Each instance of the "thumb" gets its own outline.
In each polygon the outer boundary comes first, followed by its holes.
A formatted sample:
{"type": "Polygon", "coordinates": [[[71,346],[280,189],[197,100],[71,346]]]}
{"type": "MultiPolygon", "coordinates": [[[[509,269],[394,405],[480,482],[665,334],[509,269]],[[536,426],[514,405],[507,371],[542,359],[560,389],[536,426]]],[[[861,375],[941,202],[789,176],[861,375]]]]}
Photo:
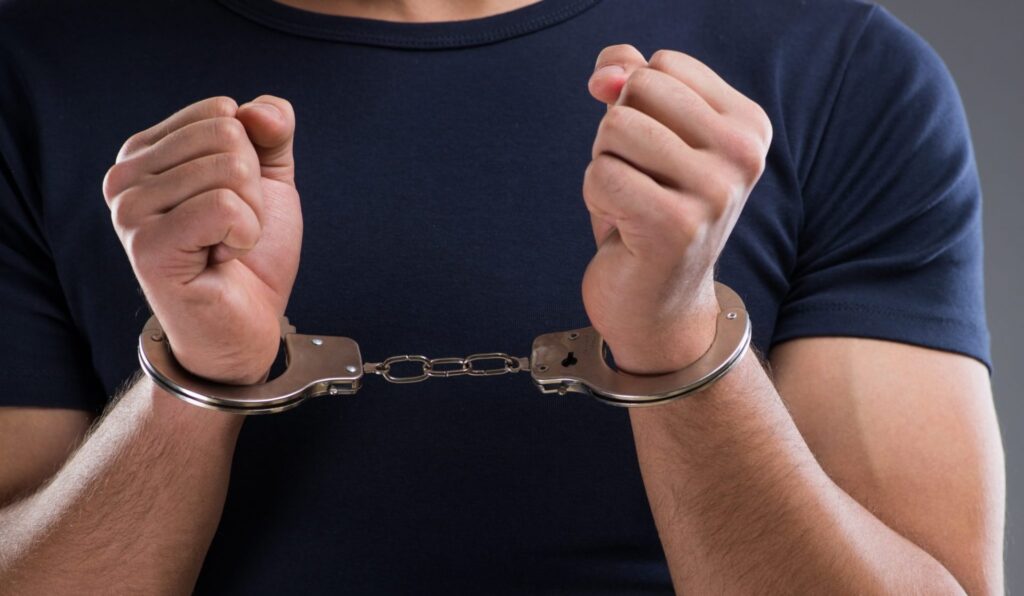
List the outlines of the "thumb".
{"type": "Polygon", "coordinates": [[[293,142],[295,126],[294,110],[288,101],[271,95],[262,95],[240,106],[236,113],[236,117],[244,126],[259,158],[262,176],[284,182],[294,184],[294,171],[293,142]]]}
{"type": "Polygon", "coordinates": [[[592,96],[599,101],[608,104],[614,104],[619,97],[621,90],[631,73],[638,68],[647,65],[647,61],[639,51],[631,45],[625,44],[607,46],[599,55],[597,59],[594,72],[588,82],[588,88],[592,96]]]}

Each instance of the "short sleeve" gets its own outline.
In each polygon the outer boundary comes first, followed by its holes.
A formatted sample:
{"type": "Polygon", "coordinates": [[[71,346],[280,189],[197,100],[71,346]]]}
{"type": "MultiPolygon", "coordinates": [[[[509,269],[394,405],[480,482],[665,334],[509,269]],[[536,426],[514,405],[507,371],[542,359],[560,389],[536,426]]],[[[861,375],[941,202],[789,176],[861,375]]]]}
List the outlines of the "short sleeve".
{"type": "Polygon", "coordinates": [[[981,190],[967,122],[955,83],[941,59],[923,39],[877,4],[866,18],[861,34],[849,55],[833,100],[820,105],[831,112],[812,154],[802,183],[804,216],[789,293],[781,306],[773,343],[806,336],[852,336],[890,340],[969,355],[992,369],[984,303],[981,221],[981,190]]]}
{"type": "Polygon", "coordinates": [[[0,406],[58,407],[96,411],[101,410],[107,398],[91,366],[88,347],[72,320],[43,231],[43,210],[38,199],[32,157],[34,143],[30,125],[31,119],[9,61],[0,54],[0,406]]]}

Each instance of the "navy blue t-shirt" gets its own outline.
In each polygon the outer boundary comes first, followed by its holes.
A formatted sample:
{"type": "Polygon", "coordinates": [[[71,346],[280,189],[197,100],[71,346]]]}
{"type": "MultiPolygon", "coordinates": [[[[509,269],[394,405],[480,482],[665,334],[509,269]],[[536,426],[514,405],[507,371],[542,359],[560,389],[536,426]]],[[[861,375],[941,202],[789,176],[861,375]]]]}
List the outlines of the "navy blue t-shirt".
{"type": "MultiPolygon", "coordinates": [[[[582,274],[595,249],[580,186],[603,107],[589,96],[586,85],[599,50],[614,43],[632,43],[646,55],[664,47],[691,53],[764,108],[775,127],[767,164],[719,261],[717,272],[749,305],[758,350],[804,336],[855,336],[887,339],[966,354],[990,365],[982,286],[979,184],[968,129],[954,82],[933,49],[881,7],[855,0],[548,0],[494,17],[451,23],[411,24],[326,16],[289,8],[269,0],[99,0],[91,2],[4,0],[0,13],[0,405],[99,409],[138,368],[134,343],[148,312],[103,200],[100,183],[125,138],[202,98],[224,94],[243,102],[265,92],[289,99],[297,112],[295,154],[305,225],[301,264],[288,312],[300,331],[354,337],[368,361],[402,353],[451,356],[492,350],[525,355],[537,334],[588,325],[579,290],[582,274]]],[[[541,396],[525,374],[504,377],[439,379],[400,387],[371,377],[356,397],[319,398],[285,414],[248,419],[240,437],[225,511],[198,583],[198,593],[497,594],[671,594],[669,577],[640,478],[627,413],[580,396],[541,396]]]]}

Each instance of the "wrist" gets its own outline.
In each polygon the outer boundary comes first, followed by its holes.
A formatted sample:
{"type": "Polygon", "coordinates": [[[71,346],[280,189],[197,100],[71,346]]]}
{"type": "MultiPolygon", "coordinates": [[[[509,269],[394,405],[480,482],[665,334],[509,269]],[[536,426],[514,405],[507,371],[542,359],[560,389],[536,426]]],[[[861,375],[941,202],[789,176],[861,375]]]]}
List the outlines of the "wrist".
{"type": "Polygon", "coordinates": [[[687,315],[681,317],[669,324],[653,327],[645,333],[637,333],[635,341],[608,342],[616,367],[623,372],[634,374],[660,374],[675,371],[690,365],[701,357],[713,343],[716,331],[717,318],[719,311],[717,301],[713,298],[709,301],[704,301],[698,306],[688,311],[687,315]]]}
{"type": "Polygon", "coordinates": [[[223,361],[213,357],[197,357],[181,353],[172,349],[172,356],[184,370],[193,375],[212,382],[229,385],[253,385],[266,382],[273,362],[277,355],[281,339],[277,339],[273,352],[268,351],[254,352],[244,356],[232,355],[231,361],[223,361]]]}

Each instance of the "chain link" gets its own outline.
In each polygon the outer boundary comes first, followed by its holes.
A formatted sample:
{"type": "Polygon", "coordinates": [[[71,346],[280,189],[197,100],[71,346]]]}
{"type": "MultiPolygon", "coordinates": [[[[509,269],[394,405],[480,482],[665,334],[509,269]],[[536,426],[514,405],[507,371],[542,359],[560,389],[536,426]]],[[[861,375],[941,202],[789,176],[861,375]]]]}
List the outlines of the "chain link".
{"type": "Polygon", "coordinates": [[[379,363],[364,363],[364,373],[380,375],[389,382],[399,384],[421,382],[433,377],[446,378],[464,375],[475,376],[491,376],[515,373],[529,369],[528,357],[518,358],[500,352],[470,354],[464,358],[455,357],[430,358],[420,355],[400,355],[392,356],[379,363]],[[404,362],[412,362],[419,365],[420,370],[417,374],[397,375],[392,372],[392,366],[404,362]],[[502,361],[500,366],[486,366],[487,361],[502,361]],[[477,366],[473,363],[484,363],[477,366]]]}

